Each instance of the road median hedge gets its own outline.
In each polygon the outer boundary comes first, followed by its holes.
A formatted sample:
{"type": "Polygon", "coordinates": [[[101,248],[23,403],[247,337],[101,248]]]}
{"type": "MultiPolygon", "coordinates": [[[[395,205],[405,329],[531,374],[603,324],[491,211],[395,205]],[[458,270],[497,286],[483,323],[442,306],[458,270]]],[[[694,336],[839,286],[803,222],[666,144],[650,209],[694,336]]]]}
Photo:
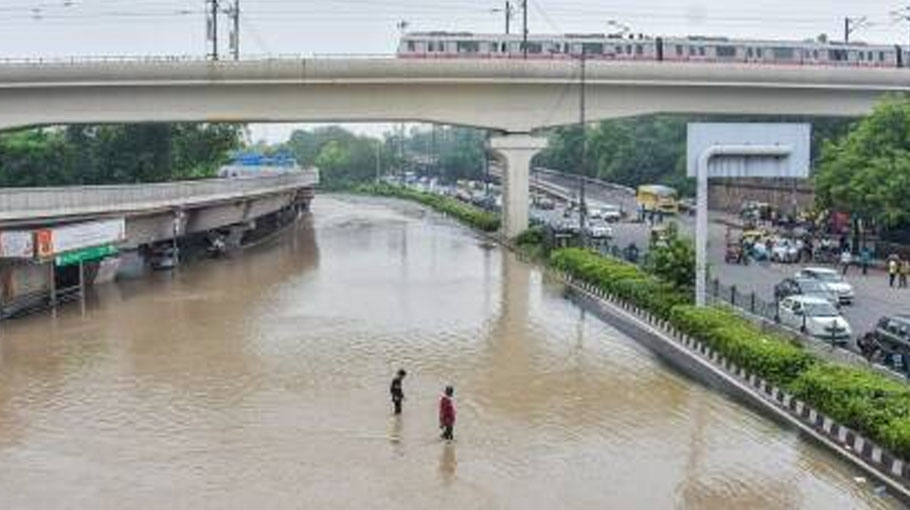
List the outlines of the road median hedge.
{"type": "Polygon", "coordinates": [[[390,197],[411,200],[423,204],[453,217],[473,227],[486,232],[494,232],[500,228],[500,219],[498,215],[482,210],[449,197],[418,191],[403,187],[384,184],[372,184],[370,185],[359,185],[353,189],[357,193],[390,197]]]}
{"type": "Polygon", "coordinates": [[[677,289],[629,263],[580,248],[567,248],[553,251],[549,260],[551,266],[615,295],[670,321],[679,330],[707,344],[721,355],[757,375],[785,389],[817,410],[886,448],[904,459],[910,459],[910,385],[870,369],[829,362],[816,357],[783,335],[764,331],[730,309],[711,306],[698,308],[691,305],[690,292],[677,289]]]}

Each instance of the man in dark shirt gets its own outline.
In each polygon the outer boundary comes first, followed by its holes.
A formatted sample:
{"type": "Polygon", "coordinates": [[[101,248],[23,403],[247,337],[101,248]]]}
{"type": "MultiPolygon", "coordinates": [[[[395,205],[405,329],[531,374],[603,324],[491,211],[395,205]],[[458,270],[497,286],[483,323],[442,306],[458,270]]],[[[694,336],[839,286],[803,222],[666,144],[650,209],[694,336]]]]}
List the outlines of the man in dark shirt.
{"type": "Polygon", "coordinates": [[[406,371],[402,369],[399,369],[396,376],[394,377],[390,386],[390,391],[391,397],[394,407],[394,414],[398,415],[401,414],[402,408],[402,403],[404,396],[402,386],[403,379],[406,375],[406,371]]]}

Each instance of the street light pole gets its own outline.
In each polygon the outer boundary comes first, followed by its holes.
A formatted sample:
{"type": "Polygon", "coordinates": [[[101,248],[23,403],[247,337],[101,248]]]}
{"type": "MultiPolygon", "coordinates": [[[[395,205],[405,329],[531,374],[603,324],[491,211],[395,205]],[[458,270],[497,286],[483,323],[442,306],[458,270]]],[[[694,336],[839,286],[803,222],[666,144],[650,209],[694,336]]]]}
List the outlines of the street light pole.
{"type": "Polygon", "coordinates": [[[522,50],[523,58],[527,59],[528,48],[527,50],[528,34],[528,17],[527,0],[522,0],[522,50]]]}
{"type": "Polygon", "coordinates": [[[580,80],[579,119],[582,142],[580,158],[579,179],[579,214],[580,232],[582,244],[585,248],[588,244],[588,239],[586,226],[587,220],[587,210],[585,196],[585,185],[587,161],[586,111],[586,49],[583,43],[580,62],[580,80]]]}
{"type": "Polygon", "coordinates": [[[377,139],[376,148],[376,176],[375,180],[376,184],[379,184],[381,177],[381,161],[382,141],[377,139]]]}

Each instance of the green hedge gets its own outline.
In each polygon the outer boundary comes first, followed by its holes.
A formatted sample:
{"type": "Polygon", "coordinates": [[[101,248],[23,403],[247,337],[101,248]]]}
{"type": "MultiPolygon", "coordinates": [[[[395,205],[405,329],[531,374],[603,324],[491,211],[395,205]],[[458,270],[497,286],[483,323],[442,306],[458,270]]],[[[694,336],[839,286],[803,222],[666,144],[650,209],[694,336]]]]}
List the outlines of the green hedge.
{"type": "Polygon", "coordinates": [[[793,381],[816,361],[812,356],[786,338],[778,335],[764,332],[731,311],[717,308],[700,308],[688,305],[674,307],[671,314],[671,321],[680,330],[703,341],[726,358],[773,383],[783,386],[793,381]]]}
{"type": "Polygon", "coordinates": [[[689,304],[689,296],[631,264],[579,248],[567,248],[552,252],[550,259],[552,266],[670,320],[676,328],[706,343],[723,356],[753,373],[786,389],[819,411],[906,459],[910,459],[910,385],[869,369],[832,363],[814,357],[782,335],[765,332],[729,309],[714,307],[697,308],[689,304]]]}
{"type": "Polygon", "coordinates": [[[910,456],[910,387],[906,384],[864,369],[825,363],[812,367],[801,374],[789,387],[793,395],[812,404],[815,408],[848,427],[858,431],[901,456],[910,456]]]}
{"type": "Polygon", "coordinates": [[[499,216],[463,203],[455,199],[434,194],[422,192],[402,187],[383,184],[376,185],[361,185],[354,188],[355,192],[359,193],[407,199],[421,203],[441,212],[445,213],[473,227],[486,232],[492,232],[498,230],[500,226],[499,216]]]}
{"type": "Polygon", "coordinates": [[[635,265],[610,257],[606,257],[582,248],[567,248],[553,252],[550,259],[551,265],[576,277],[595,285],[608,292],[635,304],[640,307],[648,309],[660,317],[668,319],[673,306],[690,302],[690,295],[680,292],[672,286],[646,273],[635,265]]]}

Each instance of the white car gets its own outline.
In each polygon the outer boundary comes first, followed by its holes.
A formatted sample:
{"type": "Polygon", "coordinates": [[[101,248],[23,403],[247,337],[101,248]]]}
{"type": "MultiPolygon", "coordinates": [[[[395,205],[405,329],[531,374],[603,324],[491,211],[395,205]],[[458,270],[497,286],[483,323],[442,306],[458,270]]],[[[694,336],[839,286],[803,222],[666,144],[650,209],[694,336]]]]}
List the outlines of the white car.
{"type": "Polygon", "coordinates": [[[778,311],[780,322],[785,325],[792,327],[816,338],[839,343],[847,343],[852,336],[852,330],[849,324],[840,314],[836,307],[824,298],[804,295],[796,295],[785,298],[780,302],[778,311]]]}
{"type": "Polygon", "coordinates": [[[613,234],[612,228],[605,224],[595,221],[590,223],[587,227],[588,232],[591,237],[595,239],[604,239],[611,238],[613,234]]]}
{"type": "Polygon", "coordinates": [[[799,257],[799,248],[796,242],[788,239],[782,239],[773,245],[771,253],[771,260],[773,261],[785,263],[792,263],[797,261],[799,257]]]}
{"type": "Polygon", "coordinates": [[[830,291],[836,295],[842,304],[850,304],[854,301],[855,295],[854,290],[850,284],[844,280],[842,276],[835,270],[827,268],[813,267],[807,267],[795,273],[796,278],[806,278],[818,280],[824,284],[830,291]]]}

